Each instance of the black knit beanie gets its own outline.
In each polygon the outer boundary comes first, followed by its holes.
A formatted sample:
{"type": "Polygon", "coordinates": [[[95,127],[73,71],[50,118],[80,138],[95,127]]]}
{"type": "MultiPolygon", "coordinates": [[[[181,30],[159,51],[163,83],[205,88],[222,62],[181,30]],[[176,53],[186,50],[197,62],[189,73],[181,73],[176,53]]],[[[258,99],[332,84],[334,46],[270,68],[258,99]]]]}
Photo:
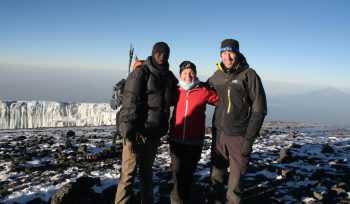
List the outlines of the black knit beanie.
{"type": "Polygon", "coordinates": [[[188,69],[188,68],[193,70],[195,74],[197,73],[196,70],[196,65],[190,61],[183,61],[179,66],[180,68],[179,73],[181,74],[182,71],[186,69],[188,69]]]}
{"type": "Polygon", "coordinates": [[[225,51],[230,51],[234,52],[239,53],[239,42],[237,40],[231,39],[226,39],[222,41],[221,44],[220,54],[225,51]]]}
{"type": "Polygon", "coordinates": [[[152,57],[154,57],[154,54],[157,53],[166,53],[169,57],[170,51],[170,49],[168,45],[164,42],[156,42],[158,43],[154,44],[152,52],[152,57]]]}

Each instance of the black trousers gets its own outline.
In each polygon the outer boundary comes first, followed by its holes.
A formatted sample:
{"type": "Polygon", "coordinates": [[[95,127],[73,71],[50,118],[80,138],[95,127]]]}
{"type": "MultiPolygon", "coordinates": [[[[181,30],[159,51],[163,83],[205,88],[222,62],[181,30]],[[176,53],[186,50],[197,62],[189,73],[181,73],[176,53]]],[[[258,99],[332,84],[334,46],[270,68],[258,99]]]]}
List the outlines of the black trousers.
{"type": "Polygon", "coordinates": [[[170,199],[172,204],[177,203],[175,204],[189,203],[190,201],[191,183],[192,185],[193,176],[196,170],[198,162],[200,159],[203,145],[193,145],[183,144],[172,142],[170,142],[171,165],[172,167],[173,173],[174,187],[170,195],[170,199]]]}

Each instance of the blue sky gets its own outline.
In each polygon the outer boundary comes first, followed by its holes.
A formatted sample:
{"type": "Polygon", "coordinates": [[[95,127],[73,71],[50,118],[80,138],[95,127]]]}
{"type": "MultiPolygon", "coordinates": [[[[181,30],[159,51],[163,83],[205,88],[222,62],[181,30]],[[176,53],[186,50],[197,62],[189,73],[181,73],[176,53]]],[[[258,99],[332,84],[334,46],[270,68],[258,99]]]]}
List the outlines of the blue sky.
{"type": "Polygon", "coordinates": [[[246,57],[249,63],[258,73],[264,82],[273,81],[341,88],[350,90],[349,76],[350,18],[350,1],[344,0],[303,0],[283,1],[277,0],[219,1],[117,1],[77,0],[71,1],[61,0],[57,1],[49,0],[1,0],[0,8],[0,85],[8,87],[0,92],[0,99],[26,100],[33,99],[56,99],[68,100],[93,101],[95,96],[100,98],[94,101],[102,101],[110,96],[111,88],[118,78],[125,76],[127,70],[129,45],[133,43],[138,58],[145,58],[150,55],[153,44],[159,41],[166,41],[171,48],[170,61],[171,69],[177,76],[179,63],[184,60],[192,60],[196,65],[203,81],[215,71],[215,64],[219,59],[219,48],[221,40],[228,38],[236,38],[240,43],[241,51],[246,57]],[[91,96],[79,98],[73,97],[80,94],[86,94],[91,96]],[[52,89],[63,91],[53,94],[52,89]],[[71,97],[62,97],[69,92],[71,97]]]}

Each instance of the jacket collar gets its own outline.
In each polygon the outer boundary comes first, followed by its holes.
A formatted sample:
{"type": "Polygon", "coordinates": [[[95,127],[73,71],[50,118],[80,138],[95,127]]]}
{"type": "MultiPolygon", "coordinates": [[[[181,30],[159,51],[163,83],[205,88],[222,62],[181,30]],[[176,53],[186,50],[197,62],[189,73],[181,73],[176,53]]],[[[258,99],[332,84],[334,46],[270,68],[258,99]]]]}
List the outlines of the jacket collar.
{"type": "Polygon", "coordinates": [[[150,56],[146,59],[145,63],[148,68],[149,68],[150,72],[156,76],[158,76],[165,75],[165,74],[169,69],[169,64],[167,63],[163,66],[161,68],[157,67],[154,66],[152,62],[152,57],[150,56]]]}

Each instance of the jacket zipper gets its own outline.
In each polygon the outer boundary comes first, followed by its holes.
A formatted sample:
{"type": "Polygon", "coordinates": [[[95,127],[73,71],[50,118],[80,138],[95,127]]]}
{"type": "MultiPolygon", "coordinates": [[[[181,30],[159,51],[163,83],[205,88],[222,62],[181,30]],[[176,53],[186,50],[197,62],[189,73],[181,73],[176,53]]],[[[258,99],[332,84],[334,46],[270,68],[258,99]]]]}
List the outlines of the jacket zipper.
{"type": "Polygon", "coordinates": [[[228,102],[227,113],[229,113],[231,108],[231,104],[230,95],[230,87],[228,87],[227,94],[228,98],[228,102]]]}
{"type": "MultiPolygon", "coordinates": [[[[222,116],[221,123],[221,128],[225,127],[224,126],[224,121],[225,115],[224,111],[222,111],[222,115],[221,118],[222,116]]],[[[226,84],[228,79],[226,76],[225,80],[225,84],[226,84]]],[[[229,87],[228,86],[228,88],[229,88],[229,87]]],[[[229,93],[229,92],[228,91],[228,93],[229,93]]]]}
{"type": "Polygon", "coordinates": [[[186,123],[187,119],[188,104],[189,98],[189,92],[186,92],[186,103],[185,110],[184,121],[183,130],[183,134],[182,139],[185,140],[186,123]]]}

